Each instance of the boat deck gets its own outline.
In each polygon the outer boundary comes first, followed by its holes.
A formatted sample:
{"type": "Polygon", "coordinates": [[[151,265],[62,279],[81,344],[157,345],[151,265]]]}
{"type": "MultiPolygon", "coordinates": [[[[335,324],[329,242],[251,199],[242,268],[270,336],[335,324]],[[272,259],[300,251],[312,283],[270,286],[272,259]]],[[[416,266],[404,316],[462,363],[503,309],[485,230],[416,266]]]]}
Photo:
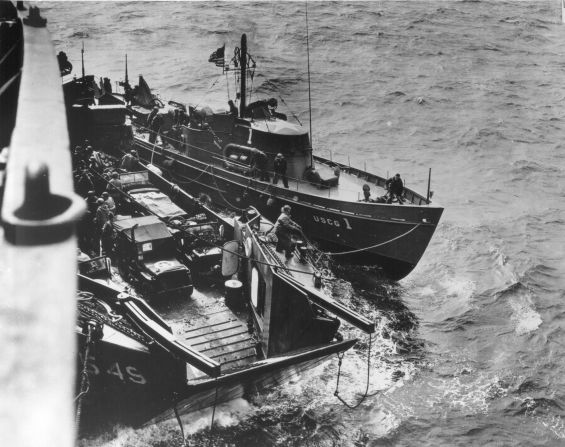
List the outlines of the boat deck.
{"type": "MultiPolygon", "coordinates": [[[[191,347],[221,364],[222,373],[248,365],[258,360],[256,348],[257,343],[248,330],[245,313],[238,314],[226,306],[223,291],[213,288],[203,291],[195,290],[191,298],[177,300],[161,304],[152,302],[152,305],[172,328],[175,336],[183,343],[191,347]]],[[[188,380],[207,378],[206,374],[187,364],[187,376],[188,380]]]]}
{"type": "Polygon", "coordinates": [[[316,269],[315,267],[316,261],[311,259],[309,263],[301,260],[299,250],[295,249],[292,257],[287,259],[285,253],[276,251],[276,243],[269,241],[265,234],[269,232],[274,225],[270,222],[262,217],[261,221],[260,232],[259,240],[262,244],[263,249],[267,252],[266,254],[271,257],[273,264],[277,265],[284,269],[288,275],[293,277],[297,281],[303,284],[307,287],[313,287],[313,281],[312,276],[316,269]]]}
{"type": "MultiPolygon", "coordinates": [[[[353,170],[350,174],[345,167],[341,172],[339,179],[339,183],[337,187],[319,187],[303,180],[288,178],[289,191],[297,191],[317,197],[322,197],[351,202],[359,201],[363,199],[363,185],[369,184],[371,191],[371,198],[376,199],[379,197],[384,196],[387,192],[385,188],[377,184],[379,181],[377,176],[371,175],[353,170]]],[[[334,176],[333,168],[315,161],[316,168],[322,178],[327,179],[334,176]]],[[[149,145],[148,134],[136,133],[136,137],[149,145]]],[[[215,162],[212,162],[213,166],[217,167],[221,169],[227,169],[222,161],[219,157],[215,162]]],[[[166,149],[174,153],[183,154],[172,146],[167,145],[166,149]]],[[[266,185],[271,183],[262,181],[257,178],[254,180],[258,184],[262,183],[266,185]]],[[[279,180],[278,186],[283,187],[282,181],[279,180]]],[[[250,177],[240,173],[245,179],[250,177]]],[[[381,179],[380,183],[384,184],[384,179],[381,179]]],[[[273,172],[269,174],[273,179],[273,172]]],[[[160,142],[160,138],[156,141],[160,142]]]]}

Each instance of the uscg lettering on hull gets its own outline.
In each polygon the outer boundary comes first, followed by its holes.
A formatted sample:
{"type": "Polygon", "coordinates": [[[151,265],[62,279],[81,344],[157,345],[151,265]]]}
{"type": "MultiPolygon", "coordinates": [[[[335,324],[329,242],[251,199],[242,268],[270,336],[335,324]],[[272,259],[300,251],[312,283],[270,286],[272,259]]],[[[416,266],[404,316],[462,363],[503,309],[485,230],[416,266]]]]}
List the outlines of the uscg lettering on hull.
{"type": "MultiPolygon", "coordinates": [[[[313,218],[316,223],[320,223],[338,228],[341,228],[342,226],[338,220],[331,218],[322,217],[322,216],[313,215],[313,218]]],[[[343,218],[344,224],[344,228],[349,230],[353,229],[352,228],[348,219],[347,218],[343,218]]]]}

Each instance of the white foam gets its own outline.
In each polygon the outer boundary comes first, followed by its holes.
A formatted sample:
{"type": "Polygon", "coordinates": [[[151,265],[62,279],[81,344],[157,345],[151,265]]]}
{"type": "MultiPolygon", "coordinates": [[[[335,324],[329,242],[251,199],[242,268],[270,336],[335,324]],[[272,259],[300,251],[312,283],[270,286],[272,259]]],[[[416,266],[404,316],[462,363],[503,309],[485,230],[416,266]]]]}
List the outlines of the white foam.
{"type": "Polygon", "coordinates": [[[510,302],[513,312],[511,318],[515,323],[515,332],[519,335],[523,335],[536,330],[541,325],[542,321],[541,316],[534,310],[532,305],[527,296],[520,298],[513,298],[510,302]]]}
{"type": "MultiPolygon", "coordinates": [[[[214,425],[221,427],[225,427],[234,426],[250,416],[256,411],[256,407],[252,406],[248,401],[242,398],[239,398],[226,403],[218,405],[215,410],[214,417],[214,425]]],[[[206,409],[181,416],[184,428],[185,435],[191,435],[205,429],[211,426],[213,408],[206,409]]]]}

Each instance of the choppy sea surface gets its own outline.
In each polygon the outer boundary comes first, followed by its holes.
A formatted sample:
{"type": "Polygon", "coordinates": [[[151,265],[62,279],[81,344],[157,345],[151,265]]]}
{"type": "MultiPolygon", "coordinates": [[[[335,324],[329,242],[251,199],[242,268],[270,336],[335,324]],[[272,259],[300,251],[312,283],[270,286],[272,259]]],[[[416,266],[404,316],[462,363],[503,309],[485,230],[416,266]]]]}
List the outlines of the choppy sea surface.
{"type": "MultiPolygon", "coordinates": [[[[428,250],[416,269],[400,283],[384,283],[373,279],[362,269],[340,269],[333,291],[340,299],[375,319],[379,328],[371,347],[369,397],[353,411],[334,398],[338,363],[337,358],[274,392],[218,407],[213,432],[209,431],[211,412],[200,413],[184,420],[190,445],[277,446],[565,446],[565,40],[558,0],[512,2],[494,1],[316,2],[308,3],[311,80],[313,145],[317,153],[361,167],[382,175],[399,171],[412,189],[426,191],[428,168],[432,168],[433,200],[446,209],[428,250]]],[[[280,97],[278,109],[309,125],[305,2],[63,2],[41,4],[58,51],[64,50],[80,75],[80,47],[84,43],[86,72],[123,80],[124,54],[128,54],[130,79],[141,74],[163,99],[224,108],[234,88],[207,57],[224,44],[230,57],[243,32],[247,33],[249,50],[258,65],[252,88],[257,98],[280,97]]],[[[85,446],[180,446],[179,430],[174,422],[137,430],[119,427],[96,438],[80,441],[85,446]]],[[[354,404],[366,387],[368,341],[365,337],[343,360],[340,396],[354,404]]]]}

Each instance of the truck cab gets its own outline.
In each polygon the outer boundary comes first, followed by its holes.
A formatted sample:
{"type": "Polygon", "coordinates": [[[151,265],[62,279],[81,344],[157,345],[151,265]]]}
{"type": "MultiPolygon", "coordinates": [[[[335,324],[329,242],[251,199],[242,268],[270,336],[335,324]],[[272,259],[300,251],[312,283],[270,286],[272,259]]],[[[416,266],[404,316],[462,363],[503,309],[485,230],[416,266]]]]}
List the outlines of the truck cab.
{"type": "Polygon", "coordinates": [[[177,249],[175,240],[168,228],[158,217],[152,215],[137,217],[121,216],[112,223],[116,234],[116,242],[117,264],[120,274],[127,280],[131,282],[142,295],[149,299],[172,295],[192,295],[193,289],[193,284],[190,270],[177,259],[177,249]]]}

